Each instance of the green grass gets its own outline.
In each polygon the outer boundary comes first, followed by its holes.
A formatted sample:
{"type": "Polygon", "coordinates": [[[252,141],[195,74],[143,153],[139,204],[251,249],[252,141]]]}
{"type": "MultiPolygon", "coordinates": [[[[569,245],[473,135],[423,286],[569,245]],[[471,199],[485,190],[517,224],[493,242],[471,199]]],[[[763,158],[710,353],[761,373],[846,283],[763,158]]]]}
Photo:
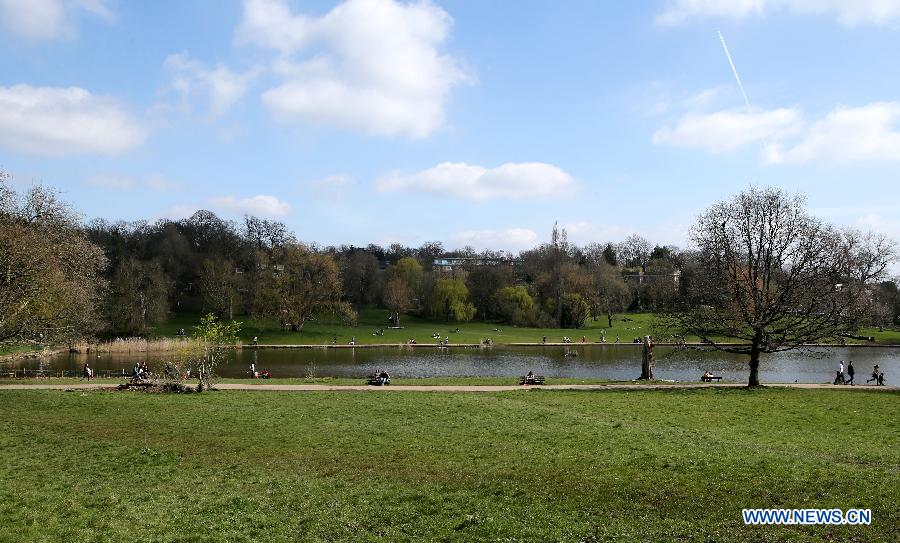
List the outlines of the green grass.
{"type": "Polygon", "coordinates": [[[0,357],[15,355],[20,355],[40,351],[41,349],[32,344],[17,344],[0,344],[0,357]]]}
{"type": "Polygon", "coordinates": [[[446,393],[289,393],[219,392],[185,396],[110,392],[0,391],[0,541],[267,541],[897,541],[900,536],[900,427],[894,415],[900,411],[900,395],[886,392],[720,389],[703,391],[446,393]],[[861,507],[873,510],[872,526],[744,527],[740,511],[746,507],[861,507]]]}
{"type": "MultiPolygon", "coordinates": [[[[279,326],[275,321],[253,319],[246,316],[236,317],[244,323],[240,337],[243,343],[250,343],[255,335],[260,343],[277,345],[292,344],[330,344],[335,335],[339,344],[347,344],[354,335],[360,344],[404,343],[411,338],[422,344],[433,344],[432,334],[438,332],[443,337],[449,336],[452,343],[478,343],[490,336],[497,344],[514,343],[539,343],[545,335],[549,342],[561,342],[564,335],[579,343],[583,335],[591,342],[598,342],[603,332],[608,342],[614,342],[618,335],[621,343],[629,343],[636,337],[660,332],[654,325],[655,316],[651,313],[632,313],[615,315],[612,328],[607,327],[607,320],[589,321],[583,329],[548,329],[519,327],[503,324],[478,322],[450,323],[411,316],[402,316],[403,330],[389,330],[386,310],[368,308],[360,311],[357,327],[350,327],[328,319],[307,323],[300,332],[292,332],[279,326]],[[384,328],[384,336],[373,335],[373,331],[384,328]],[[450,329],[460,328],[460,333],[449,333],[450,329]]],[[[152,334],[158,336],[173,337],[182,327],[188,334],[199,321],[200,315],[195,313],[176,313],[167,323],[156,328],[152,334]]],[[[900,330],[891,330],[863,329],[859,334],[876,337],[876,344],[900,344],[900,330]]],[[[866,343],[851,339],[850,343],[866,343]]],[[[687,338],[693,342],[697,338],[687,338]]]]}
{"type": "MultiPolygon", "coordinates": [[[[438,332],[443,337],[449,336],[452,343],[479,343],[490,336],[497,343],[540,343],[543,336],[547,336],[548,342],[561,342],[564,335],[579,343],[582,336],[587,336],[588,341],[595,342],[600,340],[601,332],[605,332],[608,342],[614,342],[618,334],[620,342],[629,343],[635,338],[652,332],[653,314],[646,313],[615,315],[612,328],[606,328],[607,320],[590,321],[584,329],[546,329],[517,327],[503,324],[478,322],[454,323],[424,319],[413,316],[403,316],[401,320],[402,330],[388,330],[387,310],[365,309],[360,312],[357,326],[351,327],[324,319],[320,321],[307,323],[299,333],[279,327],[275,321],[253,319],[248,317],[236,317],[243,322],[241,340],[245,343],[251,342],[254,336],[258,336],[260,343],[280,345],[287,344],[330,344],[334,336],[338,336],[338,344],[347,344],[353,335],[362,344],[404,343],[411,338],[422,344],[433,344],[432,334],[438,332]],[[373,335],[374,330],[384,329],[384,336],[373,335]],[[456,328],[460,329],[460,333],[450,333],[456,328]]],[[[189,333],[199,320],[199,314],[182,313],[173,315],[169,322],[157,328],[154,333],[161,336],[174,336],[181,327],[189,333]]]]}

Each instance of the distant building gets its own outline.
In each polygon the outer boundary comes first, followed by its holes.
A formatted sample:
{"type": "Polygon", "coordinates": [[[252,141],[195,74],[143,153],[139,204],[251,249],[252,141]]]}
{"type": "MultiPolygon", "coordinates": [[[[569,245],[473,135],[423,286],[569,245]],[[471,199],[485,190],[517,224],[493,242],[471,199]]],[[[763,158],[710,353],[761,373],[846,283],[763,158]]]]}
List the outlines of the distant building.
{"type": "Polygon", "coordinates": [[[623,273],[623,278],[626,283],[648,284],[651,283],[670,282],[677,287],[680,283],[681,270],[676,270],[670,273],[646,273],[642,270],[640,270],[636,273],[623,273]]]}
{"type": "Polygon", "coordinates": [[[521,260],[517,259],[503,258],[467,257],[445,257],[443,258],[437,258],[433,260],[433,269],[445,272],[450,272],[456,269],[469,267],[488,266],[517,266],[521,265],[521,260]]]}

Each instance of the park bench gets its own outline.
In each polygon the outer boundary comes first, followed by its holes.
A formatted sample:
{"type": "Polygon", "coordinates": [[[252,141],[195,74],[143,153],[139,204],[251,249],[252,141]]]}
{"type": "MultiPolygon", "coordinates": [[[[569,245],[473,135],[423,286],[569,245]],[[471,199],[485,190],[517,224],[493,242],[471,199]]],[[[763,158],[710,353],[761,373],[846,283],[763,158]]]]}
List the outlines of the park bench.
{"type": "Polygon", "coordinates": [[[372,375],[367,378],[367,385],[380,386],[390,384],[390,378],[387,379],[386,382],[382,383],[381,378],[375,375],[372,375]]]}
{"type": "Polygon", "coordinates": [[[545,377],[541,375],[535,375],[531,377],[525,376],[521,376],[519,382],[520,385],[541,385],[545,384],[545,377]]]}
{"type": "Polygon", "coordinates": [[[705,382],[720,381],[722,380],[722,376],[701,376],[701,381],[705,382]]]}

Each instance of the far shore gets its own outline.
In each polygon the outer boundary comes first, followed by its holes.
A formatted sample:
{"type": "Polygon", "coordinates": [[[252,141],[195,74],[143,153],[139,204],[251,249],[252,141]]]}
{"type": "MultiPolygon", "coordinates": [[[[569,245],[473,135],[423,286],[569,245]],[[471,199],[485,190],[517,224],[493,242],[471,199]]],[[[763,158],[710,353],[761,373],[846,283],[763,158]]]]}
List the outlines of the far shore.
{"type": "MultiPolygon", "coordinates": [[[[573,342],[569,343],[555,342],[540,343],[515,342],[505,343],[496,342],[491,345],[475,343],[453,343],[446,345],[434,343],[418,343],[414,344],[398,343],[332,344],[250,344],[222,345],[226,348],[267,350],[272,349],[366,349],[389,348],[459,349],[489,349],[493,347],[568,347],[572,348],[588,346],[595,347],[626,347],[641,348],[643,343],[625,342],[573,342]]],[[[46,348],[39,351],[18,352],[0,356],[0,363],[35,358],[46,358],[70,352],[77,354],[90,354],[96,352],[107,354],[165,353],[173,351],[170,341],[164,340],[157,346],[155,340],[148,340],[141,348],[125,349],[116,352],[74,349],[67,347],[46,348]]],[[[829,343],[807,344],[803,347],[820,348],[900,348],[900,344],[873,343],[829,343]]],[[[675,343],[671,342],[659,342],[653,344],[658,347],[713,348],[711,344],[696,342],[675,343]]],[[[748,345],[740,343],[718,343],[719,347],[735,348],[748,345]]]]}

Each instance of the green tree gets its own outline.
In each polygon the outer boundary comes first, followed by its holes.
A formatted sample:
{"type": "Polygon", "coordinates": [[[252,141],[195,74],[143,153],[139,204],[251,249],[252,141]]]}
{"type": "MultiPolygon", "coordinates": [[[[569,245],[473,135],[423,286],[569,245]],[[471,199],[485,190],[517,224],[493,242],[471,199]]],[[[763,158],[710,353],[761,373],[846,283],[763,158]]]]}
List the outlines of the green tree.
{"type": "Polygon", "coordinates": [[[198,392],[212,387],[215,377],[215,369],[224,359],[229,348],[234,346],[237,342],[241,327],[241,322],[232,321],[220,321],[213,313],[202,316],[200,324],[194,327],[194,336],[200,343],[202,351],[196,358],[195,370],[198,376],[198,392]]]}
{"type": "Polygon", "coordinates": [[[561,326],[564,328],[582,328],[590,314],[590,309],[587,303],[579,293],[567,293],[562,296],[561,305],[561,326]]]}
{"type": "Polygon", "coordinates": [[[468,301],[468,289],[462,279],[455,279],[448,278],[437,280],[432,300],[431,315],[438,318],[444,318],[448,321],[453,320],[460,322],[468,322],[474,317],[476,310],[473,304],[468,301]]]}
{"type": "Polygon", "coordinates": [[[292,331],[300,331],[307,322],[319,315],[327,312],[338,313],[350,322],[355,322],[356,314],[348,303],[342,300],[342,284],[337,265],[331,255],[316,253],[299,244],[293,244],[283,248],[275,259],[265,265],[265,269],[259,272],[255,281],[256,285],[254,311],[257,315],[277,318],[283,326],[289,326],[292,331]]]}
{"type": "Polygon", "coordinates": [[[521,286],[516,286],[504,287],[496,292],[496,299],[500,316],[508,322],[519,325],[523,325],[528,323],[534,305],[534,301],[526,288],[521,286]]]}
{"type": "Polygon", "coordinates": [[[404,280],[406,284],[410,287],[417,296],[421,295],[424,279],[424,271],[422,266],[414,257],[403,257],[389,270],[390,277],[398,277],[404,280]]]}

